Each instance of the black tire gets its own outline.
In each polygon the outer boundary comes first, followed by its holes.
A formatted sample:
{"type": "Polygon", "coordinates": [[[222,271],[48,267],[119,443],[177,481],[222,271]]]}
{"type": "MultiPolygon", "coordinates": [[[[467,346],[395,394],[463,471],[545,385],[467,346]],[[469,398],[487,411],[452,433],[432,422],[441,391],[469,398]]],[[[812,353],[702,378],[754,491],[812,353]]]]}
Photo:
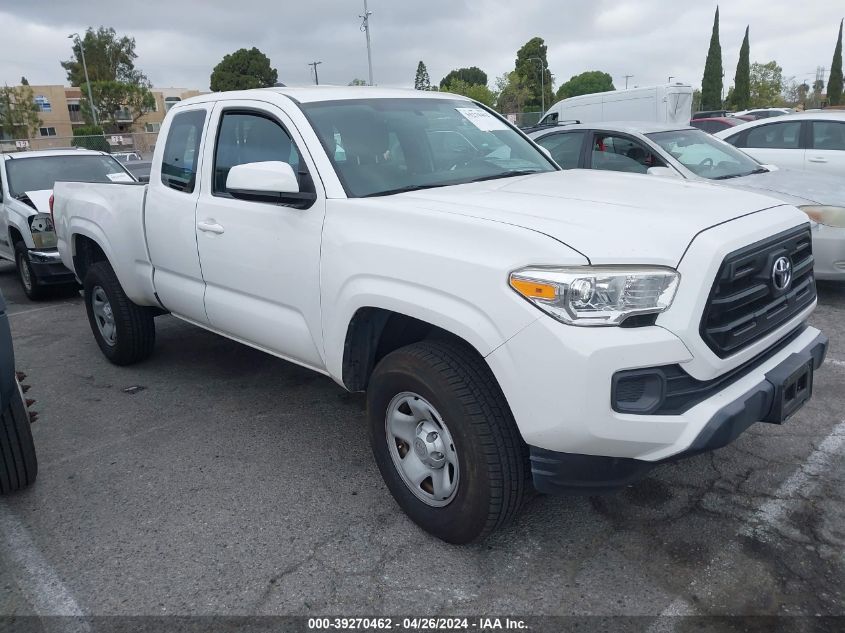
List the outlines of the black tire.
{"type": "Polygon", "coordinates": [[[100,349],[109,361],[117,365],[129,365],[145,359],[152,353],[155,341],[155,332],[154,315],[150,308],[134,304],[126,295],[109,263],[103,261],[92,264],[85,275],[84,284],[84,297],[90,326],[100,349]],[[114,319],[115,337],[113,342],[109,342],[101,332],[94,314],[92,297],[96,288],[101,288],[106,296],[114,319]]]}
{"type": "Polygon", "coordinates": [[[29,261],[28,250],[26,246],[22,241],[15,244],[15,260],[17,268],[19,281],[27,297],[31,300],[36,301],[46,298],[49,294],[49,289],[39,284],[31,265],[29,261]]]}
{"type": "Polygon", "coordinates": [[[37,474],[37,460],[30,425],[30,419],[18,385],[16,383],[11,402],[0,415],[0,496],[20,490],[35,482],[37,474]]]}
{"type": "Polygon", "coordinates": [[[456,544],[465,544],[484,537],[508,522],[517,514],[530,487],[528,454],[506,401],[489,367],[474,350],[459,342],[431,340],[413,344],[390,353],[379,362],[371,377],[367,397],[367,410],[370,439],[376,462],[389,489],[401,508],[423,529],[445,541],[456,544]],[[434,508],[420,500],[405,483],[391,457],[385,425],[385,418],[391,400],[403,391],[418,394],[432,404],[448,427],[457,452],[460,471],[457,490],[448,505],[434,508]]]}

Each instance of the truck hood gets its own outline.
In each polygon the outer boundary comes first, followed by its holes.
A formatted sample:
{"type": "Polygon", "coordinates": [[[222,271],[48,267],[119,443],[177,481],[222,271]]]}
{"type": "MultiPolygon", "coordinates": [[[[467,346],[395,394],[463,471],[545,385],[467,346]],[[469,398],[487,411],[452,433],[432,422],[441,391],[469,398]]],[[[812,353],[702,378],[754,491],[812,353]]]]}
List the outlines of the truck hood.
{"type": "Polygon", "coordinates": [[[799,170],[779,169],[770,172],[729,179],[720,182],[725,185],[749,191],[753,191],[770,195],[790,204],[799,205],[813,204],[845,207],[845,178],[799,170]]]}
{"type": "Polygon", "coordinates": [[[705,184],[670,179],[644,178],[640,175],[591,170],[566,170],[406,193],[392,197],[428,210],[456,214],[505,223],[544,233],[581,253],[593,264],[644,264],[676,266],[690,243],[697,234],[709,228],[754,212],[782,205],[780,201],[758,194],[705,184]]]}

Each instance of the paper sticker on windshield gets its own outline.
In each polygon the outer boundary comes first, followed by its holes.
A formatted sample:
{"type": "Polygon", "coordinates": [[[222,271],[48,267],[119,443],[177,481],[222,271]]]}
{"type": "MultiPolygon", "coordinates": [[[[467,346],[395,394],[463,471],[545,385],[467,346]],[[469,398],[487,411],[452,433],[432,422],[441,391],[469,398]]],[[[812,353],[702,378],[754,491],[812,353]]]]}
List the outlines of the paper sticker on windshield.
{"type": "Polygon", "coordinates": [[[126,173],[116,172],[118,173],[112,173],[106,174],[110,181],[115,182],[132,182],[132,178],[126,173]]]}
{"type": "Polygon", "coordinates": [[[488,112],[479,108],[454,108],[480,130],[485,131],[504,130],[508,129],[507,125],[502,121],[488,112]]]}

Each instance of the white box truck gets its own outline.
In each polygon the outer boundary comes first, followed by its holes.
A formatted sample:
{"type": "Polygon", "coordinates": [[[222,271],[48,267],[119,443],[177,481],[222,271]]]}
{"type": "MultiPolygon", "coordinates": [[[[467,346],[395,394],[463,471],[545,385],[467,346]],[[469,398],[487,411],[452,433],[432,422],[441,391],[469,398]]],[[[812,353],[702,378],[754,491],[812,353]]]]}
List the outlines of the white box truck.
{"type": "Polygon", "coordinates": [[[626,121],[645,121],[678,124],[688,124],[691,117],[693,88],[689,85],[677,83],[664,85],[612,91],[582,95],[561,100],[550,107],[538,125],[553,125],[565,120],[576,120],[581,122],[626,121]]]}

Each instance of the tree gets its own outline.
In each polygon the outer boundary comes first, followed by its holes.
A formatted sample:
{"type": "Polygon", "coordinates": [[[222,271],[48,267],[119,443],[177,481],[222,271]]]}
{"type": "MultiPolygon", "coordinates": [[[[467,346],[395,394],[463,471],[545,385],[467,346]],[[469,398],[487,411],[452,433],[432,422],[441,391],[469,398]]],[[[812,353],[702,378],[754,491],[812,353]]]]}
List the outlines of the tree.
{"type": "Polygon", "coordinates": [[[521,112],[525,107],[526,102],[532,97],[529,89],[526,84],[525,78],[515,71],[504,74],[497,79],[495,92],[496,98],[496,108],[499,112],[504,114],[521,112]]]}
{"type": "Polygon", "coordinates": [[[419,61],[416,72],[414,83],[414,88],[417,90],[429,91],[431,88],[430,78],[426,67],[423,61],[419,61]]]}
{"type": "Polygon", "coordinates": [[[454,78],[451,83],[441,87],[442,91],[465,96],[491,107],[495,104],[497,95],[485,85],[471,84],[460,79],[454,78]]]}
{"type": "Polygon", "coordinates": [[[515,71],[522,78],[524,86],[528,91],[529,96],[523,107],[539,111],[543,102],[541,98],[541,85],[545,86],[545,105],[549,106],[552,102],[552,87],[553,77],[548,69],[547,56],[547,47],[541,37],[534,37],[519,49],[515,62],[515,71]]]}
{"type": "Polygon", "coordinates": [[[571,77],[568,81],[561,85],[557,92],[556,96],[558,100],[568,98],[575,96],[615,90],[611,76],[607,73],[596,70],[594,71],[587,71],[571,77]]]}
{"type": "Polygon", "coordinates": [[[706,110],[713,110],[720,109],[722,105],[723,71],[722,67],[721,48],[719,40],[719,10],[717,5],[708,52],[702,82],[702,98],[701,109],[706,110]]]}
{"type": "Polygon", "coordinates": [[[28,86],[30,85],[26,77],[24,76],[22,76],[20,82],[22,86],[28,86]]]}
{"type": "Polygon", "coordinates": [[[271,67],[271,63],[268,57],[255,47],[251,49],[242,48],[225,56],[213,69],[210,79],[210,87],[212,91],[221,91],[271,87],[278,81],[277,69],[271,67]]]}
{"type": "Polygon", "coordinates": [[[80,147],[92,150],[110,152],[111,148],[108,142],[105,138],[103,128],[99,126],[88,125],[82,126],[74,126],[73,131],[74,138],[71,141],[71,145],[75,147],[80,147]]]}
{"type": "MultiPolygon", "coordinates": [[[[91,88],[100,123],[109,131],[119,131],[121,124],[133,124],[144,114],[155,108],[155,99],[150,90],[145,86],[117,81],[91,81],[91,88]]],[[[84,117],[89,124],[93,121],[90,104],[86,96],[80,100],[80,108],[84,117]]],[[[87,84],[83,84],[81,88],[83,96],[87,94],[87,84]]]]}
{"type": "Polygon", "coordinates": [[[783,103],[782,93],[784,88],[784,82],[782,74],[782,69],[774,60],[764,64],[757,63],[751,64],[750,75],[750,107],[777,107],[783,103]]]}
{"type": "Polygon", "coordinates": [[[734,87],[729,101],[736,110],[744,110],[749,107],[750,97],[750,66],[749,57],[750,53],[749,36],[749,27],[747,26],[745,31],[745,35],[740,50],[739,57],[734,82],[734,87]]]}
{"type": "Polygon", "coordinates": [[[365,80],[357,78],[354,79],[348,83],[348,86],[364,86],[368,85],[366,80],[365,80]]]}
{"type": "Polygon", "coordinates": [[[843,86],[842,47],[842,41],[843,21],[841,21],[836,45],[831,66],[831,70],[827,89],[828,105],[838,105],[842,102],[843,86]]]}
{"type": "Polygon", "coordinates": [[[0,136],[4,138],[27,138],[33,135],[41,124],[38,106],[34,101],[34,94],[28,84],[17,87],[4,86],[0,91],[0,136]]]}
{"type": "MultiPolygon", "coordinates": [[[[125,35],[118,37],[114,29],[100,26],[95,32],[91,26],[87,29],[81,43],[84,53],[89,80],[93,83],[99,81],[115,81],[150,86],[148,79],[141,71],[135,68],[134,62],[137,57],[135,50],[135,39],[125,35]]],[[[69,84],[73,86],[80,86],[86,81],[82,61],[82,52],[79,41],[75,40],[73,46],[73,57],[60,63],[66,71],[69,84]]]]}
{"type": "Polygon", "coordinates": [[[473,67],[461,68],[452,70],[444,77],[440,80],[439,85],[441,89],[445,89],[445,87],[451,84],[453,80],[458,79],[470,85],[481,85],[486,86],[488,82],[487,74],[478,67],[472,66],[473,67]]]}

